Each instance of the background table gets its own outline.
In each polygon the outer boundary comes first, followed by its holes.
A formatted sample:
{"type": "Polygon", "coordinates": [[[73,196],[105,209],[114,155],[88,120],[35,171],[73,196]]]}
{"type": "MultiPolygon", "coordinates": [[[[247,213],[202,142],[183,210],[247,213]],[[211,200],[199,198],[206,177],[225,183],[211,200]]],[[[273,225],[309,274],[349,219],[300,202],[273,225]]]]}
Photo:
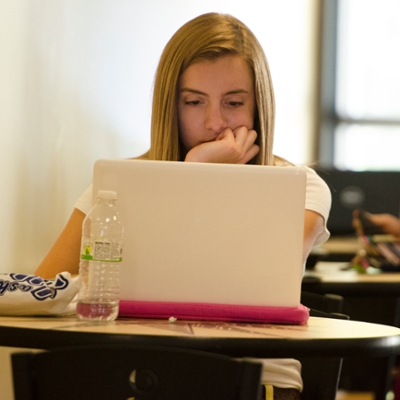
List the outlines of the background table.
{"type": "MultiPolygon", "coordinates": [[[[353,269],[345,269],[350,265],[346,262],[318,262],[313,271],[307,271],[302,286],[302,290],[323,294],[329,293],[341,295],[344,299],[344,306],[343,313],[349,315],[350,319],[400,327],[400,273],[359,274],[353,269]]],[[[356,360],[344,359],[341,378],[339,387],[346,390],[363,391],[373,391],[377,400],[385,398],[387,391],[392,387],[392,371],[397,361],[396,355],[385,358],[374,359],[370,358],[360,363],[356,360]]]]}
{"type": "Polygon", "coordinates": [[[349,236],[331,236],[328,240],[322,244],[313,248],[311,252],[310,257],[314,262],[318,260],[321,261],[350,261],[355,255],[360,248],[362,248],[362,245],[354,234],[349,236]]]}
{"type": "Polygon", "coordinates": [[[399,309],[400,289],[400,273],[385,273],[363,274],[358,273],[353,269],[348,269],[350,263],[344,262],[319,262],[313,271],[307,271],[302,284],[302,290],[323,294],[330,293],[341,295],[345,298],[344,307],[344,313],[350,316],[351,320],[357,320],[396,326],[400,326],[400,313],[399,309]]]}

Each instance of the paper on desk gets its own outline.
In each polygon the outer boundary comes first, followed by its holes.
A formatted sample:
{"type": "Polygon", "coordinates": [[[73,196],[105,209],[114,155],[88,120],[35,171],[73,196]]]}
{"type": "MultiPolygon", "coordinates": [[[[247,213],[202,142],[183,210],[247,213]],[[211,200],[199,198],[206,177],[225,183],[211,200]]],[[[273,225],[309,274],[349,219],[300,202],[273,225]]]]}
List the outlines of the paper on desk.
{"type": "Polygon", "coordinates": [[[76,313],[76,299],[80,284],[79,276],[73,277],[67,272],[62,272],[56,276],[55,280],[47,280],[37,276],[18,273],[0,274],[0,315],[15,315],[19,316],[26,315],[70,315],[76,313]]]}

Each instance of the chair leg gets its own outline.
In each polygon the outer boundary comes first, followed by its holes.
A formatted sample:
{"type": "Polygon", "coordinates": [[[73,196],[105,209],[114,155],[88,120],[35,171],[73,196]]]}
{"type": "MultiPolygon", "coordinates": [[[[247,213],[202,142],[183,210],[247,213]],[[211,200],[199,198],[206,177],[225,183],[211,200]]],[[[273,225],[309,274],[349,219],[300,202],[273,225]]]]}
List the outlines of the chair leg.
{"type": "Polygon", "coordinates": [[[15,353],[11,355],[12,361],[13,384],[14,392],[14,400],[34,400],[33,395],[33,388],[32,381],[30,373],[30,364],[32,353],[26,352],[20,353],[15,353]]]}
{"type": "Polygon", "coordinates": [[[342,363],[342,358],[332,358],[324,359],[307,357],[298,359],[302,365],[303,385],[304,383],[303,391],[301,396],[302,400],[313,400],[317,399],[322,400],[335,400],[339,383],[342,363]]]}

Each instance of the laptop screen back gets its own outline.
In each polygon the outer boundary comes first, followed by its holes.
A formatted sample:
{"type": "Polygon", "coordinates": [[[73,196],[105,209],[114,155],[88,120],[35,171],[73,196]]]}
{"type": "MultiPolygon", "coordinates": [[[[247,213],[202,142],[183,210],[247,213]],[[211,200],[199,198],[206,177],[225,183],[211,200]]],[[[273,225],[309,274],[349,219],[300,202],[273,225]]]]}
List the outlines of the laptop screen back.
{"type": "Polygon", "coordinates": [[[94,194],[103,189],[117,191],[121,216],[125,228],[123,258],[121,270],[121,300],[152,301],[193,302],[248,305],[293,306],[299,305],[302,274],[302,252],[306,177],[304,171],[294,167],[271,167],[251,165],[237,165],[135,160],[99,160],[94,167],[94,194]]]}

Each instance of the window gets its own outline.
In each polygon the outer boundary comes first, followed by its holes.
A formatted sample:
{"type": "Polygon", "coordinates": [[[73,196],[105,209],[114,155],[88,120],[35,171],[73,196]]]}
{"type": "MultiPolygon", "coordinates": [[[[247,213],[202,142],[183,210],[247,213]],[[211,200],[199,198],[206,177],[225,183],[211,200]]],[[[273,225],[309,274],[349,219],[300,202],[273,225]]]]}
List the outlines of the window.
{"type": "Polygon", "coordinates": [[[321,165],[347,170],[400,170],[400,58],[398,49],[400,41],[400,2],[396,0],[324,0],[322,10],[322,58],[319,160],[321,165]]]}

